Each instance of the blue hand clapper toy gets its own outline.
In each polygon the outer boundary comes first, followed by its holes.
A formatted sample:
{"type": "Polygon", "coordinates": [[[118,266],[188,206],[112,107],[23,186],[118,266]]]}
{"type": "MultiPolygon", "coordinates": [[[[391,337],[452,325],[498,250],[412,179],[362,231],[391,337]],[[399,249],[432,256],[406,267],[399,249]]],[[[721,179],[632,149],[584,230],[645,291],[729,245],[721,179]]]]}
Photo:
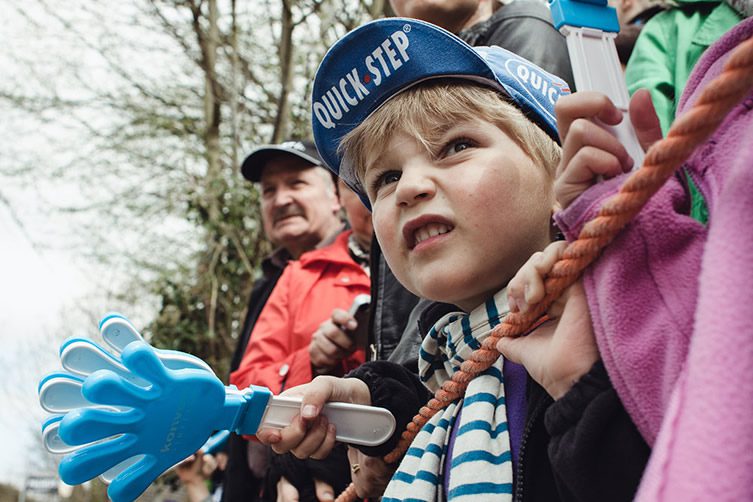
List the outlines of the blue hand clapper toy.
{"type": "MultiPolygon", "coordinates": [[[[62,480],[69,484],[80,484],[99,475],[110,484],[108,494],[114,502],[134,500],[162,473],[201,448],[208,450],[221,441],[219,436],[206,440],[217,430],[253,435],[260,427],[285,427],[299,412],[301,399],[273,396],[267,388],[253,386],[241,391],[232,386],[226,387],[204,362],[194,356],[175,351],[163,351],[152,348],[123,316],[111,314],[100,323],[102,338],[113,351],[109,352],[91,340],[78,338],[66,341],[61,348],[61,362],[64,370],[47,376],[38,384],[41,407],[54,414],[43,423],[44,443],[50,452],[64,454],[58,470],[62,480]]],[[[344,403],[328,403],[322,412],[337,426],[337,440],[364,445],[381,444],[391,436],[395,427],[394,417],[385,409],[344,403]]]]}

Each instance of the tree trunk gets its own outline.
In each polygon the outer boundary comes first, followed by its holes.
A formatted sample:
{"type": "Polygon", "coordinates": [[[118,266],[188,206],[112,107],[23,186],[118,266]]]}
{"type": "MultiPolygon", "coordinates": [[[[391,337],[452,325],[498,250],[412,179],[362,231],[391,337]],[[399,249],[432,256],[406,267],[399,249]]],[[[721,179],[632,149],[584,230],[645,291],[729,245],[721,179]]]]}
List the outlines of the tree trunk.
{"type": "Polygon", "coordinates": [[[239,74],[238,70],[240,62],[238,50],[238,40],[237,9],[236,0],[231,0],[231,48],[232,52],[231,71],[231,77],[232,81],[230,93],[231,105],[231,118],[232,134],[231,159],[233,170],[239,166],[239,159],[238,152],[240,144],[239,128],[239,74]]]}
{"type": "Polygon", "coordinates": [[[295,26],[293,20],[290,0],[283,0],[281,3],[282,8],[281,23],[281,32],[279,53],[280,61],[280,76],[281,86],[272,138],[271,143],[278,143],[286,139],[289,121],[290,109],[288,98],[293,76],[292,66],[294,49],[292,42],[293,31],[295,26]]]}
{"type": "MultiPolygon", "coordinates": [[[[204,112],[206,124],[205,137],[205,148],[207,163],[207,169],[205,199],[209,222],[208,249],[218,246],[218,231],[221,227],[222,214],[220,205],[222,186],[220,128],[221,116],[220,109],[221,105],[216,70],[217,49],[219,44],[218,11],[217,0],[208,0],[208,11],[207,18],[208,26],[206,35],[203,40],[206,48],[203,52],[205,59],[205,79],[204,112]]],[[[211,340],[216,334],[217,295],[219,286],[216,276],[215,265],[217,261],[213,258],[209,273],[213,275],[210,279],[211,288],[207,311],[208,336],[211,340]]]]}

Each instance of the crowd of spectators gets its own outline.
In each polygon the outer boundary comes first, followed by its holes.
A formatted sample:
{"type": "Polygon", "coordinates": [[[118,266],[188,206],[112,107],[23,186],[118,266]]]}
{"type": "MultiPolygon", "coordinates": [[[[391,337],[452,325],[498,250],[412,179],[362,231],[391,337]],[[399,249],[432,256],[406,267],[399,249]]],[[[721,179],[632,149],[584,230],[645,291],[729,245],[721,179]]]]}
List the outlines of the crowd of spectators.
{"type": "MultiPolygon", "coordinates": [[[[622,32],[615,41],[632,101],[627,115],[598,93],[577,93],[565,38],[554,28],[547,4],[536,0],[390,0],[395,15],[427,22],[413,25],[392,76],[390,85],[370,87],[344,109],[351,114],[326,126],[313,117],[314,143],[298,140],[257,148],[244,160],[241,172],[259,190],[264,231],[276,248],[264,261],[251,293],[229,380],[240,388],[255,384],[304,397],[301,417],[288,427],[229,440],[224,479],[213,497],[228,502],[256,500],[332,500],[352,481],[359,497],[371,500],[457,500],[468,497],[525,501],[744,499],[751,495],[750,453],[741,453],[747,462],[689,460],[713,439],[715,420],[749,444],[753,434],[741,408],[723,395],[710,399],[718,408],[739,411],[731,417],[694,407],[711,387],[701,378],[705,371],[723,373],[725,365],[713,355],[732,358],[728,365],[749,369],[750,342],[734,337],[744,349],[736,354],[717,343],[725,331],[750,333],[750,298],[752,232],[734,232],[751,217],[753,120],[748,113],[753,95],[655,197],[611,247],[547,313],[549,319],[526,336],[497,342],[501,357],[467,386],[461,398],[427,420],[401,462],[387,463],[382,457],[396,445],[403,427],[509,313],[525,312],[545,295],[544,277],[595,211],[635,166],[623,146],[602,127],[629,119],[644,150],[662,138],[681,111],[688,108],[734,47],[753,33],[751,0],[614,0],[622,32]],[[399,430],[386,444],[373,448],[338,445],[321,409],[329,397],[388,408],[396,417],[399,430]],[[355,297],[370,294],[370,316],[357,319],[348,311],[355,297]],[[533,88],[512,71],[520,64],[541,79],[533,88]],[[543,84],[557,91],[558,103],[534,95],[543,84]],[[359,345],[353,333],[366,328],[367,340],[359,345]],[[728,313],[724,321],[713,321],[718,310],[728,313]]],[[[332,47],[318,70],[312,100],[327,103],[345,61],[368,61],[374,39],[389,40],[398,26],[389,18],[357,29],[332,47]]],[[[199,455],[179,471],[194,500],[207,500],[208,460],[199,455]]],[[[734,439],[724,437],[718,448],[739,448],[734,439]]]]}

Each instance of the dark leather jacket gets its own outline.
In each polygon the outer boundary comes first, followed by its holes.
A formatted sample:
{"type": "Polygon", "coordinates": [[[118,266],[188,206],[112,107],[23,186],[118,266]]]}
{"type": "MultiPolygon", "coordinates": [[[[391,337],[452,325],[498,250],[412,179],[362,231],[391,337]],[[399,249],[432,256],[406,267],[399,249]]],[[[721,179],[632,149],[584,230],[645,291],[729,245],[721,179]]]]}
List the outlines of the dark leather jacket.
{"type": "Polygon", "coordinates": [[[458,36],[472,46],[499,46],[527,59],[548,72],[560,77],[570,85],[571,90],[576,90],[565,38],[554,28],[549,10],[544,2],[533,0],[516,0],[502,6],[488,19],[460,32],[458,36]]]}
{"type": "Polygon", "coordinates": [[[405,289],[396,279],[386,263],[375,236],[372,240],[371,257],[371,305],[369,323],[369,348],[366,352],[367,360],[384,360],[389,359],[402,337],[406,336],[410,339],[420,339],[416,322],[410,319],[411,312],[419,301],[417,297],[405,289]]]}

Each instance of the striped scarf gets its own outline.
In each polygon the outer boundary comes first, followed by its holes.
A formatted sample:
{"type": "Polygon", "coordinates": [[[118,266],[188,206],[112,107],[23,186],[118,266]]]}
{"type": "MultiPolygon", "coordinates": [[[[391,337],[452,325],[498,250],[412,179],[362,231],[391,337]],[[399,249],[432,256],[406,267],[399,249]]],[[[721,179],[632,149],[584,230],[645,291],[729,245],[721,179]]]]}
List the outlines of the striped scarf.
{"type": "MultiPolygon", "coordinates": [[[[403,459],[385,492],[382,501],[432,501],[443,500],[462,501],[481,496],[486,500],[493,496],[495,500],[512,500],[513,473],[503,383],[503,358],[499,357],[494,365],[471,381],[462,400],[454,403],[438,413],[422,428],[403,459]],[[450,437],[462,407],[451,459],[448,492],[444,494],[443,475],[450,437]]],[[[504,289],[469,314],[460,312],[448,314],[438,321],[425,338],[420,349],[419,366],[420,378],[430,390],[435,391],[458,370],[461,365],[508,312],[506,291],[504,289]]]]}

